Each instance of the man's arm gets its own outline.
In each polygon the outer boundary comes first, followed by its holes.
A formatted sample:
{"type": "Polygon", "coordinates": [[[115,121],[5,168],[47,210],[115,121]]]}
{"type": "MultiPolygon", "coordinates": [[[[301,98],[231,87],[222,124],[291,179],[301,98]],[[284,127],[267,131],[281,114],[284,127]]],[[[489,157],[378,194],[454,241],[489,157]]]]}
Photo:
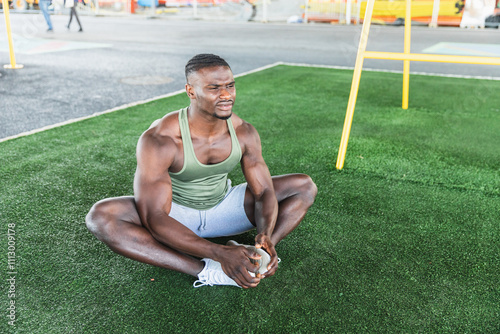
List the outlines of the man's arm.
{"type": "Polygon", "coordinates": [[[215,244],[198,236],[185,226],[169,216],[172,200],[172,184],[168,171],[174,160],[177,147],[171,138],[152,134],[153,130],[149,130],[139,140],[137,151],[137,169],[134,181],[134,195],[139,215],[146,229],[148,229],[154,238],[163,244],[184,253],[201,258],[211,258],[221,263],[226,273],[231,277],[241,286],[245,288],[256,286],[260,280],[249,275],[247,270],[256,270],[255,266],[249,261],[247,252],[238,248],[215,244]],[[242,263],[248,262],[248,269],[242,263]]]}
{"type": "Polygon", "coordinates": [[[256,247],[265,249],[271,256],[271,260],[268,271],[264,276],[272,276],[276,271],[278,264],[278,258],[271,238],[275,225],[278,213],[278,204],[269,170],[263,158],[262,153],[260,138],[255,128],[251,125],[247,123],[243,123],[244,135],[240,137],[244,140],[244,150],[241,162],[242,170],[247,181],[250,190],[254,198],[255,204],[255,210],[254,214],[257,231],[257,235],[255,239],[256,247]]]}
{"type": "Polygon", "coordinates": [[[134,194],[140,218],[144,225],[151,233],[155,239],[164,244],[188,254],[200,257],[213,257],[214,246],[206,240],[198,237],[190,230],[169,216],[172,200],[172,186],[168,170],[173,162],[177,148],[172,139],[147,133],[139,139],[137,151],[137,168],[134,181],[134,194]]]}

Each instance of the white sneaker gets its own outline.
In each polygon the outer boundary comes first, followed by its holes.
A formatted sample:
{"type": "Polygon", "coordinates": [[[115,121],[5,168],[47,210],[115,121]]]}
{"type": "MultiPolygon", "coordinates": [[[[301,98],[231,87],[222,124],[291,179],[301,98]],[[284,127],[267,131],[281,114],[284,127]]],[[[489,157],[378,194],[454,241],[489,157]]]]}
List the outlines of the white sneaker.
{"type": "Polygon", "coordinates": [[[223,271],[219,262],[213,260],[208,258],[201,259],[205,262],[205,267],[198,275],[199,279],[194,282],[193,285],[196,288],[207,285],[211,286],[216,285],[232,285],[242,288],[223,271]]]}
{"type": "Polygon", "coordinates": [[[228,245],[242,246],[246,247],[246,248],[254,251],[260,255],[261,255],[261,259],[258,260],[250,259],[254,264],[258,264],[259,266],[258,273],[263,274],[269,270],[267,268],[271,260],[270,256],[267,252],[262,249],[257,248],[254,246],[250,245],[246,245],[240,244],[233,240],[229,240],[227,244],[228,245]]]}

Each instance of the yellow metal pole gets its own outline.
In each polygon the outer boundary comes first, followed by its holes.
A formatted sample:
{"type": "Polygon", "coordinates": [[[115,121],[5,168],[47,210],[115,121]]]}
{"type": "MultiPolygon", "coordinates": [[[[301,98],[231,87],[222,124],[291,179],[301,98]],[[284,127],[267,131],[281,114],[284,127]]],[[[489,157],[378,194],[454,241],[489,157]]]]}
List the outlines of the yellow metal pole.
{"type": "Polygon", "coordinates": [[[4,65],[4,68],[9,69],[18,69],[23,68],[23,65],[16,64],[12,38],[11,28],[10,24],[9,5],[7,0],[3,0],[2,2],[3,4],[3,8],[6,25],[6,28],[9,46],[10,61],[10,65],[4,65]]]}
{"type": "Polygon", "coordinates": [[[343,130],[342,136],[337,159],[336,168],[340,170],[343,168],[350,131],[352,123],[353,115],[358,92],[364,57],[364,53],[366,49],[374,4],[375,0],[368,0],[362,29],[354,71],[345,120],[343,130]]]}
{"type": "MultiPolygon", "coordinates": [[[[410,54],[411,36],[411,0],[406,0],[405,28],[404,43],[404,54],[410,54]]],[[[410,60],[404,60],[403,79],[403,85],[402,108],[404,109],[408,109],[409,84],[410,60]]]]}
{"type": "Polygon", "coordinates": [[[395,60],[409,60],[414,61],[435,62],[458,63],[470,64],[493,65],[500,65],[500,57],[469,56],[440,55],[428,54],[411,54],[389,52],[367,51],[364,54],[364,58],[376,59],[395,60]]]}

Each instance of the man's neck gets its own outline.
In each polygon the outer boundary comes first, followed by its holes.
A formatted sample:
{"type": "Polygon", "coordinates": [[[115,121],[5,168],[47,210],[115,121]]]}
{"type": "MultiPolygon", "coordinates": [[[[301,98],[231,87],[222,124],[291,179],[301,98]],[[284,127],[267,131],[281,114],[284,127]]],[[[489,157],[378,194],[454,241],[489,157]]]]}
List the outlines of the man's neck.
{"type": "Polygon", "coordinates": [[[210,137],[221,135],[220,134],[227,131],[227,121],[215,117],[198,111],[191,106],[187,110],[188,121],[191,133],[197,136],[210,137]]]}

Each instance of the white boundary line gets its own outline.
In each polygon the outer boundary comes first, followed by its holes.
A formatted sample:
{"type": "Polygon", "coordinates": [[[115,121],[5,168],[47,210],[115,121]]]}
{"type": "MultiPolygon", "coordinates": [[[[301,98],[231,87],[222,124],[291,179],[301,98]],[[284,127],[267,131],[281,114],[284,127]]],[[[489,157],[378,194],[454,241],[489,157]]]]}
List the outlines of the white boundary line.
{"type": "MultiPolygon", "coordinates": [[[[99,116],[128,108],[162,99],[187,92],[183,89],[167,94],[154,97],[149,99],[125,104],[114,108],[99,112],[97,112],[91,115],[75,118],[62,122],[46,126],[36,129],[20,133],[9,137],[1,138],[0,143],[10,140],[31,135],[37,133],[60,127],[66,125],[82,121],[91,118],[99,116]]],[[[247,72],[241,73],[234,76],[239,77],[258,72],[263,71],[276,66],[283,64],[284,63],[278,62],[276,63],[260,67],[247,72]]]]}
{"type": "Polygon", "coordinates": [[[88,119],[99,116],[105,114],[117,111],[130,107],[154,101],[160,99],[168,97],[174,96],[183,92],[185,90],[180,90],[164,95],[145,100],[135,102],[123,105],[110,109],[100,112],[95,113],[91,115],[86,116],[65,121],[51,125],[36,129],[0,139],[0,143],[6,141],[34,134],[55,128],[70,124],[88,119]]]}
{"type": "Polygon", "coordinates": [[[239,77],[254,73],[262,71],[273,67],[286,64],[286,63],[281,62],[278,62],[271,64],[260,67],[253,70],[252,70],[235,75],[235,77],[239,77]]]}
{"type": "MultiPolygon", "coordinates": [[[[184,89],[148,99],[125,104],[120,106],[90,115],[69,120],[18,134],[0,139],[0,143],[14,139],[27,136],[77,122],[121,110],[131,107],[143,104],[184,93],[184,89]]],[[[304,67],[349,70],[354,70],[354,67],[343,66],[321,65],[281,62],[278,62],[236,75],[234,77],[240,77],[265,70],[277,66],[282,65],[304,67]]],[[[500,77],[472,76],[434,73],[416,72],[409,72],[413,75],[433,76],[470,79],[475,79],[500,81],[500,77]]],[[[367,68],[362,71],[377,72],[383,72],[400,74],[404,71],[372,69],[367,68]]]]}
{"type": "MultiPolygon", "coordinates": [[[[444,74],[438,73],[416,72],[410,72],[410,74],[415,75],[429,76],[448,77],[453,78],[474,79],[500,81],[500,77],[486,76],[476,76],[464,75],[444,74]]],[[[294,63],[280,62],[279,65],[297,66],[304,67],[324,68],[335,69],[350,70],[354,70],[354,67],[343,66],[323,65],[315,65],[298,63],[294,63]]],[[[382,72],[399,74],[403,74],[403,71],[391,70],[377,69],[367,68],[363,68],[362,71],[377,72],[382,72]]]]}
{"type": "MultiPolygon", "coordinates": [[[[90,115],[73,119],[36,129],[25,132],[19,133],[19,134],[3,138],[0,139],[0,143],[10,140],[18,138],[27,136],[55,128],[74,123],[95,117],[106,114],[125,109],[131,107],[155,101],[161,99],[174,96],[180,94],[185,93],[185,89],[174,91],[174,92],[159,96],[144,100],[138,101],[123,105],[110,109],[90,115]]],[[[283,64],[280,62],[276,62],[276,63],[257,68],[253,70],[242,73],[234,76],[239,77],[254,73],[261,71],[283,64]]]]}

